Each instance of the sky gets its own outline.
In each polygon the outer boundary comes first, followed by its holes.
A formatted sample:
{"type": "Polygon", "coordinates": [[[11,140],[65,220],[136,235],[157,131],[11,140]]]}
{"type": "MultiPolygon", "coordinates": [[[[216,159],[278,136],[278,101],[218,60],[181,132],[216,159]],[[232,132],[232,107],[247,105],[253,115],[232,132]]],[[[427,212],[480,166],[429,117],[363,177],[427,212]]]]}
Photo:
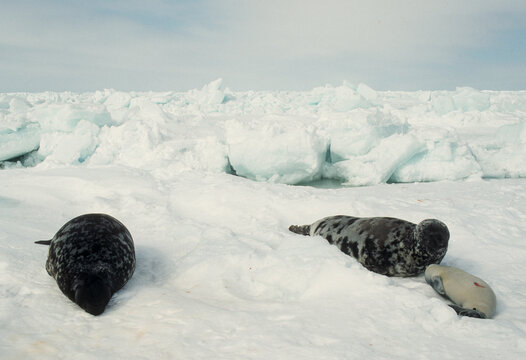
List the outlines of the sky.
{"type": "Polygon", "coordinates": [[[74,91],[83,92],[110,88],[125,91],[184,91],[197,88],[220,77],[230,90],[309,90],[317,86],[364,83],[377,90],[452,90],[463,85],[482,90],[526,90],[526,0],[273,0],[104,0],[20,0],[14,1],[0,0],[0,92],[74,91]]]}

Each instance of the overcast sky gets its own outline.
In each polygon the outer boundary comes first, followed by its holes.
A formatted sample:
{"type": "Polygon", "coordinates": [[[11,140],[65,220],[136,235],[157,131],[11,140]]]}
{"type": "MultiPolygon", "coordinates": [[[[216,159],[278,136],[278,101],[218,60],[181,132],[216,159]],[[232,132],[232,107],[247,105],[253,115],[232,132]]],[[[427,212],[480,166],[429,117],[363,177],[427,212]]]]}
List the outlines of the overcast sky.
{"type": "Polygon", "coordinates": [[[451,90],[458,86],[469,86],[479,89],[508,90],[526,90],[526,0],[146,0],[0,0],[0,92],[25,91],[89,91],[108,88],[123,90],[181,91],[198,88],[220,76],[231,90],[306,90],[327,84],[338,85],[345,81],[355,84],[364,83],[378,90],[451,90]]]}

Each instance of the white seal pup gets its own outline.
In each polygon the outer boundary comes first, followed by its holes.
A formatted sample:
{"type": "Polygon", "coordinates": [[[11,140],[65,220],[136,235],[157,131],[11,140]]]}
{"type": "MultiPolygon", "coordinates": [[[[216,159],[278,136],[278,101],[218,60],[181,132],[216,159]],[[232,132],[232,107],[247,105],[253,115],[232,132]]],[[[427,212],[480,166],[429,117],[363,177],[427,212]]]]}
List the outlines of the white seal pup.
{"type": "Polygon", "coordinates": [[[431,264],[440,263],[447,251],[449,236],[449,232],[447,226],[439,220],[433,219],[424,220],[418,224],[399,219],[387,217],[378,217],[362,218],[340,215],[323,218],[310,225],[293,225],[289,227],[290,231],[300,234],[313,236],[320,235],[330,243],[336,245],[343,252],[357,259],[363,266],[372,271],[383,275],[405,277],[418,275],[424,272],[427,266],[431,264]]]}
{"type": "Polygon", "coordinates": [[[112,295],[124,286],[134,273],[136,260],[132,236],[123,224],[116,219],[106,214],[87,214],[75,218],[63,225],[51,240],[37,241],[38,244],[50,245],[46,266],[47,273],[55,279],[61,291],[71,300],[92,315],[99,315],[103,313],[112,295]]]}
{"type": "Polygon", "coordinates": [[[450,305],[459,315],[480,318],[491,318],[495,314],[496,306],[496,298],[495,294],[491,288],[485,281],[462,270],[454,267],[437,265],[433,264],[428,267],[425,272],[425,281],[432,286],[437,293],[452,301],[455,305],[450,305]]]}

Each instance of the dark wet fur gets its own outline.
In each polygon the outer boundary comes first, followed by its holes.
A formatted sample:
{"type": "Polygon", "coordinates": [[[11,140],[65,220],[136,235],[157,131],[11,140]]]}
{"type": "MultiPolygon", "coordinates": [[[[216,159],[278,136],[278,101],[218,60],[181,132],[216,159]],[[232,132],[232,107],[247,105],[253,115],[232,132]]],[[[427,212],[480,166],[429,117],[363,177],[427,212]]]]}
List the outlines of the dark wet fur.
{"type": "Polygon", "coordinates": [[[112,295],[124,286],[133,274],[135,267],[135,253],[133,241],[131,235],[124,225],[113,217],[103,214],[86,214],[73,219],[65,224],[51,240],[36,241],[37,244],[50,245],[46,268],[49,275],[55,278],[60,289],[69,299],[73,301],[90,314],[98,315],[103,312],[112,295]]]}
{"type": "Polygon", "coordinates": [[[322,219],[310,225],[293,225],[289,227],[290,231],[304,235],[320,235],[330,243],[336,245],[343,252],[357,259],[363,266],[372,271],[389,276],[415,276],[425,271],[426,267],[431,264],[438,264],[446,254],[449,237],[449,232],[446,226],[440,221],[433,219],[424,220],[418,225],[404,220],[386,217],[362,218],[340,215],[322,219]]]}

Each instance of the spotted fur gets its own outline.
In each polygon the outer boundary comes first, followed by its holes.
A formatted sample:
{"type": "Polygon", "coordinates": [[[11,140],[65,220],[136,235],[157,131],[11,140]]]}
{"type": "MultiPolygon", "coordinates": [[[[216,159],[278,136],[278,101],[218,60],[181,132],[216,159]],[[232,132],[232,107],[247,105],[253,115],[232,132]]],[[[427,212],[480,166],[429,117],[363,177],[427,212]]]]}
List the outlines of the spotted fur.
{"type": "Polygon", "coordinates": [[[449,237],[449,232],[446,225],[437,219],[428,219],[416,224],[400,219],[385,217],[362,218],[340,215],[321,219],[310,225],[292,225],[289,230],[298,234],[314,236],[319,235],[326,239],[330,244],[334,244],[343,252],[357,259],[363,266],[372,271],[383,275],[404,277],[417,275],[423,272],[429,264],[438,264],[446,254],[449,237]]]}
{"type": "Polygon", "coordinates": [[[124,286],[134,273],[136,259],[133,240],[131,235],[124,225],[116,219],[106,214],[86,214],[73,219],[63,225],[51,240],[36,242],[40,244],[50,245],[46,267],[47,273],[55,279],[60,289],[68,298],[93,315],[98,315],[103,312],[112,295],[124,286]]]}

